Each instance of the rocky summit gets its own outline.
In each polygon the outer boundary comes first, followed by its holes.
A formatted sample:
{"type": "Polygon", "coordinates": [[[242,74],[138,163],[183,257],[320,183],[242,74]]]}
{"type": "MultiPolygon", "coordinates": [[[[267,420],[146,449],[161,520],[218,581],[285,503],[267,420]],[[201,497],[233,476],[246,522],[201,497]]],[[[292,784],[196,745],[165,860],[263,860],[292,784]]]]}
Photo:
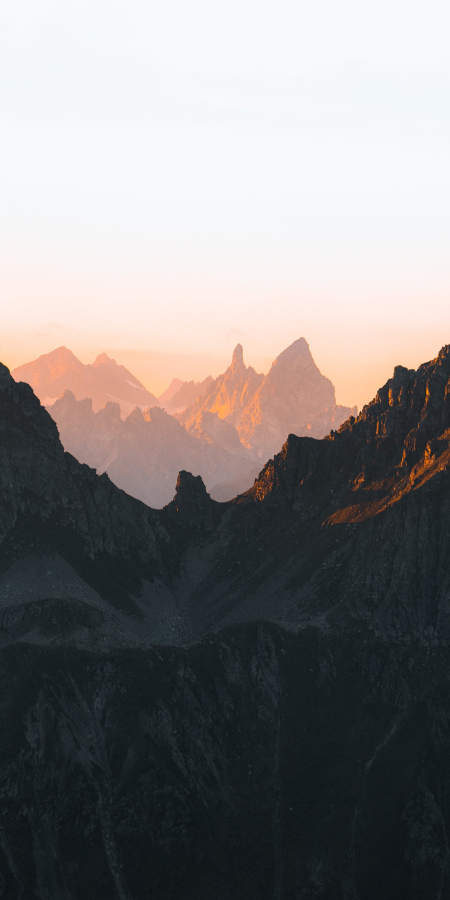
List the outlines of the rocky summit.
{"type": "Polygon", "coordinates": [[[315,363],[305,339],[301,337],[279,355],[266,376],[259,375],[250,367],[245,367],[242,345],[238,344],[234,351],[231,365],[192,406],[188,407],[180,416],[180,420],[189,431],[195,431],[200,416],[206,412],[213,412],[235,427],[244,446],[253,451],[257,458],[264,461],[278,451],[290,433],[320,438],[339,427],[345,419],[356,412],[355,408],[336,405],[335,390],[330,380],[322,375],[315,363]]]}
{"type": "Polygon", "coordinates": [[[0,896],[7,898],[87,898],[216,900],[399,900],[436,900],[450,895],[450,776],[448,766],[450,733],[450,345],[416,371],[400,367],[368,406],[323,440],[292,434],[245,494],[223,504],[211,499],[200,477],[181,471],[174,499],[161,511],[152,510],[64,452],[54,423],[27,385],[15,383],[5,368],[0,369],[0,661],[2,692],[0,847],[0,896]]]}

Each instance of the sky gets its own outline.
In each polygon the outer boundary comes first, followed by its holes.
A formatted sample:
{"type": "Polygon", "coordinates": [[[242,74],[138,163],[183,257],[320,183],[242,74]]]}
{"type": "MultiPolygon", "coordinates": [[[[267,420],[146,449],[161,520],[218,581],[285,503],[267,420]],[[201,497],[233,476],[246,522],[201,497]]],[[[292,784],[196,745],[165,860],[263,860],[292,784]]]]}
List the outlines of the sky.
{"type": "Polygon", "coordinates": [[[262,372],[290,342],[304,335],[322,372],[335,383],[338,402],[362,407],[400,364],[417,367],[450,341],[450,100],[449,7],[445,2],[327,2],[230,0],[225,4],[181,0],[0,0],[0,359],[11,368],[64,344],[86,363],[104,350],[128,367],[153,391],[159,394],[173,377],[198,379],[219,374],[228,363],[235,343],[243,343],[246,362],[262,372]]]}

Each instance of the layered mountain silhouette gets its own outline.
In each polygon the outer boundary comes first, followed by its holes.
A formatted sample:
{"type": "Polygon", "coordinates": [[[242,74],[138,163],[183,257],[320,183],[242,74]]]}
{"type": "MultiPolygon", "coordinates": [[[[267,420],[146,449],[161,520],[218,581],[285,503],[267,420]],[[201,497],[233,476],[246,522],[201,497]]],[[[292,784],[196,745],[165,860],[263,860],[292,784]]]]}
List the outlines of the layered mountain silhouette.
{"type": "Polygon", "coordinates": [[[84,364],[66,347],[61,347],[13,370],[12,374],[15,380],[27,382],[42,402],[49,407],[66,390],[70,390],[79,401],[90,397],[95,411],[105,406],[108,401],[118,402],[123,416],[127,415],[137,406],[144,408],[160,404],[157,398],[150,392],[123,366],[119,365],[104,353],[98,355],[93,364],[84,364]]]}
{"type": "Polygon", "coordinates": [[[2,679],[0,887],[4,896],[110,898],[182,897],[186,900],[292,900],[299,897],[434,900],[450,894],[450,777],[447,760],[450,737],[450,345],[416,371],[400,367],[368,406],[323,440],[291,435],[245,494],[224,504],[213,501],[200,478],[182,470],[174,499],[159,513],[134,499],[63,451],[55,425],[27,385],[15,383],[5,368],[0,368],[0,615],[0,660],[2,679]]]}
{"type": "Polygon", "coordinates": [[[212,376],[209,376],[201,382],[196,382],[192,381],[180,383],[176,391],[172,392],[171,388],[178,379],[173,379],[169,388],[159,399],[160,404],[171,414],[183,412],[189,406],[196,402],[210,387],[213,382],[212,376]]]}
{"type": "Polygon", "coordinates": [[[198,419],[204,412],[213,412],[235,427],[244,446],[254,451],[259,459],[266,459],[274,454],[284,442],[289,433],[321,438],[337,427],[357,409],[336,405],[335,390],[330,380],[322,376],[314,361],[305,338],[300,338],[278,356],[266,376],[256,373],[254,369],[245,365],[242,345],[238,344],[234,350],[231,366],[209,386],[208,390],[183,412],[178,416],[189,432],[196,432],[198,419]]]}
{"type": "Polygon", "coordinates": [[[162,409],[155,407],[143,411],[138,407],[123,421],[118,403],[110,403],[95,413],[90,399],[78,401],[69,390],[48,409],[56,423],[64,447],[80,461],[94,467],[99,473],[107,472],[114,483],[128,493],[154,507],[163,507],[172,499],[180,468],[187,469],[196,475],[201,475],[208,488],[215,496],[215,486],[219,484],[219,496],[230,500],[235,494],[234,490],[235,478],[241,478],[244,490],[251,486],[258,472],[249,454],[242,445],[234,428],[211,414],[201,440],[186,431],[178,421],[162,409]]]}
{"type": "Polygon", "coordinates": [[[186,382],[178,378],[173,378],[170,383],[167,389],[159,396],[158,400],[162,407],[164,407],[166,403],[169,404],[172,398],[180,389],[186,382]]]}

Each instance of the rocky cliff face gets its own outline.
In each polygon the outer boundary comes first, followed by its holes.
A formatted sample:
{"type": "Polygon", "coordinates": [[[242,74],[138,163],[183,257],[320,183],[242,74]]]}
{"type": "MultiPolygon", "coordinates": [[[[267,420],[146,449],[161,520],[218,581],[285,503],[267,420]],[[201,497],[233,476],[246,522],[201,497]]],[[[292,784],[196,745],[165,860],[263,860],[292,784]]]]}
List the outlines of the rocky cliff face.
{"type": "Polygon", "coordinates": [[[26,385],[17,385],[0,369],[0,578],[2,725],[0,740],[0,889],[3,897],[142,900],[151,892],[162,900],[236,900],[380,900],[440,900],[450,894],[450,787],[448,765],[450,709],[450,447],[450,346],[416,372],[399,368],[368,407],[323,441],[292,435],[245,495],[227,504],[214,503],[199,478],[180,472],[175,499],[158,514],[128,496],[62,451],[54,424],[26,385]]]}
{"type": "Polygon", "coordinates": [[[104,353],[100,354],[92,364],[85,365],[78,360],[71,351],[62,346],[30,363],[21,366],[12,371],[15,381],[23,381],[29,384],[44,405],[50,405],[67,390],[71,391],[78,400],[91,398],[95,412],[111,401],[119,403],[122,415],[126,417],[137,405],[145,408],[159,403],[156,397],[150,392],[123,366],[118,365],[115,360],[111,359],[104,353]]]}
{"type": "Polygon", "coordinates": [[[273,455],[285,441],[289,433],[320,438],[339,426],[356,410],[336,405],[335,391],[331,382],[322,375],[315,364],[306,341],[302,337],[281,353],[274,362],[267,376],[258,375],[244,364],[242,346],[238,345],[235,349],[231,366],[226,373],[214,382],[208,392],[179,417],[189,432],[196,430],[199,419],[207,412],[213,412],[236,428],[241,442],[258,460],[264,460],[273,455]]]}

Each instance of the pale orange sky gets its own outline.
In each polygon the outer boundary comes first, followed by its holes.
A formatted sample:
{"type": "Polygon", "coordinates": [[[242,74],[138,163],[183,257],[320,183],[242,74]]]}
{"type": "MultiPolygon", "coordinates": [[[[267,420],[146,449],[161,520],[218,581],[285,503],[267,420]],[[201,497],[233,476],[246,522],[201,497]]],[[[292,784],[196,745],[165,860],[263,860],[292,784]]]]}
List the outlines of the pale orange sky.
{"type": "MultiPolygon", "coordinates": [[[[413,368],[436,355],[442,345],[450,341],[450,313],[446,298],[414,297],[404,304],[373,299],[360,315],[356,303],[305,302],[295,305],[289,297],[285,303],[274,295],[273,301],[255,302],[246,328],[239,328],[238,308],[226,323],[220,311],[228,307],[225,301],[216,308],[218,315],[196,316],[189,311],[183,316],[177,311],[178,329],[168,329],[159,341],[155,340],[155,330],[142,314],[140,330],[124,326],[122,331],[105,316],[104,326],[95,320],[89,329],[83,323],[77,327],[52,320],[35,324],[3,328],[0,334],[0,359],[11,368],[28,361],[63,344],[67,346],[84,362],[92,362],[97,354],[104,351],[126,366],[157,396],[163,391],[173,377],[200,380],[210,374],[217,377],[229,363],[236,342],[243,343],[245,362],[259,371],[267,372],[273,359],[291,342],[302,335],[307,339],[316,362],[321,370],[335,384],[338,403],[361,407],[373,397],[376,391],[392,375],[393,367],[399,363],[413,368]]],[[[103,309],[109,309],[106,297],[103,309]]],[[[69,305],[64,312],[73,312],[69,305]]]]}
{"type": "Polygon", "coordinates": [[[0,5],[0,80],[9,87],[0,96],[1,159],[0,172],[0,358],[11,368],[65,343],[86,363],[104,350],[128,366],[154,393],[161,393],[172,376],[197,379],[223,371],[238,340],[244,345],[246,363],[266,372],[272,359],[297,337],[305,336],[321,369],[336,385],[338,402],[361,407],[400,363],[416,367],[450,341],[450,154],[448,5],[432,0],[427,5],[404,0],[381,0],[375,5],[349,0],[319,0],[315,4],[282,0],[276,5],[247,0],[230,0],[225,6],[204,0],[166,0],[162,5],[136,0],[19,0],[0,5]]]}

